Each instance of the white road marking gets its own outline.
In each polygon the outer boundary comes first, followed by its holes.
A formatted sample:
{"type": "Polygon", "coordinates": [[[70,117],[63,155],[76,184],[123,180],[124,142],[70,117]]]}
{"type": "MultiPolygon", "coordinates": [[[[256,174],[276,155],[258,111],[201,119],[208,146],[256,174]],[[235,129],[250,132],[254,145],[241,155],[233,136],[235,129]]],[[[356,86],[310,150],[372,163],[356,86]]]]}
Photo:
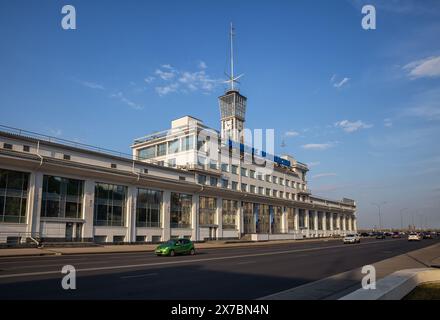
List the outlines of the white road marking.
{"type": "MultiPolygon", "coordinates": [[[[189,259],[176,261],[172,261],[152,263],[140,264],[99,267],[94,267],[81,269],[77,269],[77,274],[80,272],[88,272],[95,271],[114,270],[129,269],[146,267],[150,267],[168,265],[174,265],[192,263],[235,259],[253,257],[270,256],[282,254],[287,254],[301,252],[307,252],[341,248],[352,248],[355,246],[348,246],[343,244],[341,245],[329,246],[323,247],[289,250],[242,255],[201,259],[189,259]]],[[[7,278],[23,277],[56,274],[61,274],[61,271],[41,271],[37,272],[23,273],[14,274],[0,275],[0,279],[7,278]]],[[[356,244],[356,246],[361,246],[377,244],[381,244],[385,242],[368,242],[364,243],[356,244]]],[[[395,241],[402,241],[399,239],[393,239],[386,242],[387,243],[395,241]]]]}
{"type": "Polygon", "coordinates": [[[140,278],[143,277],[156,276],[159,274],[157,273],[149,273],[147,274],[135,275],[131,276],[127,276],[119,277],[122,279],[140,278]]]}

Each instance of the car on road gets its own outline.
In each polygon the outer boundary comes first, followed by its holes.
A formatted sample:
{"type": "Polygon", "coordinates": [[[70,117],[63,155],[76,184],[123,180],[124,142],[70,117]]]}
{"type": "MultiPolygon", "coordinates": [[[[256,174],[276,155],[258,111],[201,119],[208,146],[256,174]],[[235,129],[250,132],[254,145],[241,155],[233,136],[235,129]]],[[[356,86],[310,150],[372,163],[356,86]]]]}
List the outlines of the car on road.
{"type": "Polygon", "coordinates": [[[385,239],[386,237],[384,233],[377,233],[375,238],[378,239],[385,239]]]}
{"type": "Polygon", "coordinates": [[[421,236],[417,233],[410,233],[408,236],[408,241],[419,241],[421,240],[421,236]]]}
{"type": "Polygon", "coordinates": [[[348,234],[343,238],[343,242],[344,244],[349,243],[360,243],[360,236],[357,234],[348,234]]]}
{"type": "Polygon", "coordinates": [[[423,233],[423,239],[433,239],[432,234],[428,232],[424,232],[426,233],[423,233]]]}
{"type": "Polygon", "coordinates": [[[401,234],[398,232],[394,232],[392,236],[392,238],[401,238],[401,234]]]}
{"type": "Polygon", "coordinates": [[[172,239],[168,241],[159,245],[155,250],[155,254],[159,256],[174,256],[178,254],[187,254],[194,255],[195,253],[195,249],[194,244],[191,240],[187,239],[172,239]]]}
{"type": "Polygon", "coordinates": [[[359,235],[362,237],[368,237],[369,235],[369,233],[364,232],[359,235]]]}

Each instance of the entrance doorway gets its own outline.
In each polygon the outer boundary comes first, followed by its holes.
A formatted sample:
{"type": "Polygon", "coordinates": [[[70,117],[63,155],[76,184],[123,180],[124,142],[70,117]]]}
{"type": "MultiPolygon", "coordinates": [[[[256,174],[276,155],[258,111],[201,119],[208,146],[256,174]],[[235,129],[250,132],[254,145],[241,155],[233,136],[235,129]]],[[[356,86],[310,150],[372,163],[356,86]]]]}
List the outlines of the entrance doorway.
{"type": "Polygon", "coordinates": [[[70,222],[68,222],[66,223],[65,236],[65,240],[68,241],[72,241],[73,239],[73,232],[74,224],[70,222]]]}

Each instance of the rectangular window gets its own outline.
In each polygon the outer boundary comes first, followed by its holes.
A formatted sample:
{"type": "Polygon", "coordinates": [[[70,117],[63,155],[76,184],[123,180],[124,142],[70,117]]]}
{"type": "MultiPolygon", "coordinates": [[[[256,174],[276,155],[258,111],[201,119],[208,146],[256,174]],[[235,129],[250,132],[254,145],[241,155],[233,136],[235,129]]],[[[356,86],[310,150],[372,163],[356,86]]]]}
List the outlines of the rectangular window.
{"type": "Polygon", "coordinates": [[[271,189],[267,188],[266,189],[266,194],[265,192],[266,196],[270,196],[271,194],[271,189]]]}
{"type": "Polygon", "coordinates": [[[288,230],[295,230],[295,209],[293,208],[287,208],[287,214],[288,226],[288,230]]]}
{"type": "Polygon", "coordinates": [[[97,226],[125,226],[126,199],[127,195],[127,188],[126,186],[103,183],[96,183],[95,188],[95,197],[94,224],[97,226]]]}
{"type": "Polygon", "coordinates": [[[231,168],[231,172],[234,174],[238,174],[238,166],[234,165],[232,165],[231,168]]]}
{"type": "Polygon", "coordinates": [[[229,186],[229,181],[226,179],[222,179],[222,188],[228,188],[229,186]]]}
{"type": "Polygon", "coordinates": [[[302,229],[306,228],[306,214],[304,209],[300,209],[298,210],[299,216],[299,228],[302,229]]]}
{"type": "Polygon", "coordinates": [[[221,167],[222,172],[228,172],[228,164],[224,163],[223,164],[222,162],[221,167]]]}
{"type": "Polygon", "coordinates": [[[235,192],[238,188],[238,182],[234,181],[232,183],[232,190],[235,190],[235,192]]]}
{"type": "Polygon", "coordinates": [[[175,139],[175,140],[168,142],[168,154],[177,153],[179,152],[179,139],[175,139]]]}
{"type": "Polygon", "coordinates": [[[247,177],[247,169],[245,168],[241,168],[241,174],[243,177],[247,177]]]}
{"type": "Polygon", "coordinates": [[[30,150],[30,146],[26,145],[23,145],[23,151],[25,152],[29,152],[30,150]]]}
{"type": "Polygon", "coordinates": [[[8,143],[4,143],[3,146],[4,149],[7,149],[12,150],[13,149],[13,145],[8,143]]]}
{"type": "Polygon", "coordinates": [[[211,160],[210,163],[210,169],[217,170],[217,162],[213,160],[211,160]]]}
{"type": "Polygon", "coordinates": [[[264,193],[264,188],[263,187],[259,187],[258,190],[258,194],[263,195],[264,193]]]}
{"type": "Polygon", "coordinates": [[[154,190],[138,188],[137,198],[136,203],[136,227],[153,227],[157,228],[161,227],[161,218],[162,196],[162,192],[154,190]]]}
{"type": "Polygon", "coordinates": [[[155,146],[151,146],[140,150],[139,149],[138,156],[141,160],[144,159],[150,159],[155,157],[156,156],[155,151],[156,153],[156,148],[155,146]]]}
{"type": "Polygon", "coordinates": [[[250,178],[255,179],[255,175],[257,173],[253,170],[250,170],[250,178]]]}
{"type": "Polygon", "coordinates": [[[182,149],[183,151],[187,151],[192,150],[194,146],[193,137],[194,136],[187,136],[182,139],[182,149]]]}
{"type": "Polygon", "coordinates": [[[252,185],[250,187],[250,192],[252,193],[256,193],[256,186],[252,185]]]}
{"type": "Polygon", "coordinates": [[[284,184],[284,179],[282,178],[279,179],[279,184],[283,186],[284,184]]]}
{"type": "Polygon", "coordinates": [[[247,184],[243,183],[241,185],[241,191],[243,192],[247,192],[247,184]]]}
{"type": "Polygon", "coordinates": [[[210,177],[210,185],[216,187],[218,184],[218,179],[215,177],[210,177]]]}
{"type": "Polygon", "coordinates": [[[41,212],[41,217],[68,218],[81,218],[83,197],[83,188],[84,182],[80,180],[44,175],[43,180],[43,188],[41,212]]]}
{"type": "Polygon", "coordinates": [[[0,169],[0,223],[4,222],[9,223],[26,223],[26,214],[27,198],[29,178],[29,173],[0,169]]]}
{"type": "Polygon", "coordinates": [[[235,230],[236,228],[237,211],[238,207],[238,202],[233,200],[223,200],[222,203],[222,223],[223,229],[230,229],[235,230]]]}
{"type": "Polygon", "coordinates": [[[278,180],[276,176],[273,176],[272,181],[272,182],[276,184],[278,180]]]}
{"type": "Polygon", "coordinates": [[[273,210],[272,215],[272,223],[271,225],[272,229],[272,233],[273,233],[277,234],[282,233],[282,217],[283,211],[281,206],[273,206],[272,209],[273,210]]]}
{"type": "Polygon", "coordinates": [[[261,181],[263,180],[263,174],[262,173],[258,173],[257,175],[257,179],[261,181]]]}
{"type": "Polygon", "coordinates": [[[265,178],[266,182],[270,182],[271,180],[271,176],[269,175],[265,175],[265,178]]]}
{"type": "Polygon", "coordinates": [[[204,185],[206,184],[207,178],[205,175],[200,175],[199,173],[198,178],[198,183],[204,185]]]}
{"type": "Polygon", "coordinates": [[[157,145],[157,156],[162,156],[166,155],[167,146],[166,143],[162,143],[157,145]]]}
{"type": "Polygon", "coordinates": [[[200,197],[199,208],[199,224],[202,225],[211,225],[215,224],[216,206],[216,198],[212,197],[200,197]]]}
{"type": "Polygon", "coordinates": [[[283,191],[279,191],[279,197],[282,198],[284,197],[284,192],[283,191]]]}
{"type": "Polygon", "coordinates": [[[191,195],[178,193],[171,193],[170,218],[170,228],[190,228],[191,226],[192,197],[191,195]]]}

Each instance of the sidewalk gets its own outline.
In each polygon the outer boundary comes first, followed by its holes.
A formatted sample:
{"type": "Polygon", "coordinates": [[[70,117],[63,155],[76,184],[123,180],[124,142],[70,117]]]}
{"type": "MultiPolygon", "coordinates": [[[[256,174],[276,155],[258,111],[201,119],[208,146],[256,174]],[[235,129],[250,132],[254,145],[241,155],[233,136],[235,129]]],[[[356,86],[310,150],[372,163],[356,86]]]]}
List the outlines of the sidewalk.
{"type": "MultiPolygon", "coordinates": [[[[59,255],[86,254],[120,253],[151,252],[157,247],[157,244],[147,244],[145,245],[105,245],[97,247],[66,247],[34,248],[15,248],[0,249],[0,257],[36,256],[59,255]]],[[[227,243],[227,241],[219,241],[203,243],[195,243],[195,249],[231,248],[255,246],[266,246],[270,245],[294,243],[311,242],[326,242],[335,241],[339,242],[342,240],[325,238],[327,239],[286,240],[260,242],[241,242],[227,243]]]]}
{"type": "MultiPolygon", "coordinates": [[[[363,275],[360,268],[338,274],[310,283],[267,296],[259,298],[261,300],[336,300],[360,288],[363,275]]],[[[373,264],[376,270],[376,279],[379,280],[399,270],[430,267],[440,262],[440,242],[430,246],[377,262],[373,264]]]]}

